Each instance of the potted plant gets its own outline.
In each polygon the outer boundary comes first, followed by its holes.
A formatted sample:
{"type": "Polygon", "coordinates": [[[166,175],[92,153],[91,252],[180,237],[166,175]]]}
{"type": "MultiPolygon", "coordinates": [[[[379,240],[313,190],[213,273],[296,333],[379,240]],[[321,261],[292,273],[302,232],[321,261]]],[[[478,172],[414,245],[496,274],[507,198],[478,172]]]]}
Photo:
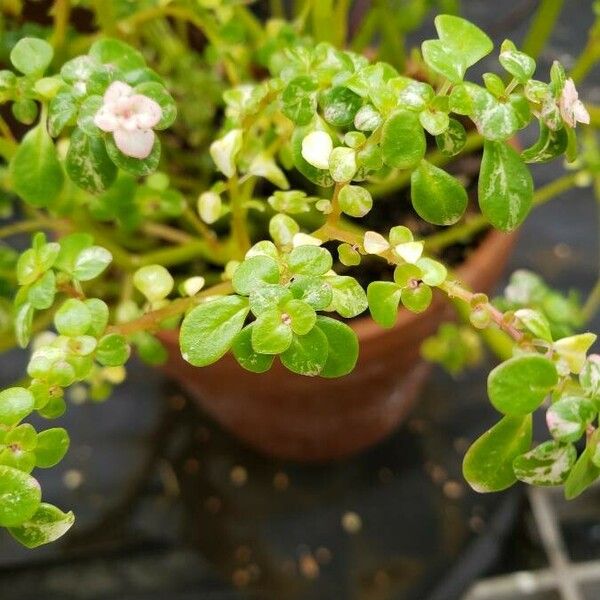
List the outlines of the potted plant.
{"type": "MultiPolygon", "coordinates": [[[[500,491],[520,480],[536,485],[564,485],[567,497],[577,496],[600,475],[597,429],[600,358],[587,355],[596,335],[573,331],[584,324],[561,322],[556,296],[533,274],[519,273],[505,299],[493,304],[484,293],[499,275],[515,231],[535,205],[597,173],[597,155],[590,137],[574,172],[535,193],[528,165],[565,156],[573,163],[578,152],[575,127],[591,118],[560,63],[553,64],[548,84],[535,78],[536,60],[507,39],[500,48],[498,73],[485,73],[483,86],[464,79],[468,69],[494,50],[488,35],[461,17],[442,14],[434,19],[439,38],[426,41],[402,74],[393,66],[312,38],[344,42],[345,7],[307,3],[295,21],[273,20],[263,27],[242,4],[222,2],[174,2],[117,16],[113,3],[92,2],[104,34],[83,40],[84,54],[67,56],[68,1],[55,2],[52,43],[20,32],[9,53],[11,68],[0,72],[1,99],[28,130],[19,138],[3,118],[0,122],[4,206],[19,205],[18,219],[0,229],[0,237],[34,231],[31,246],[20,254],[2,245],[2,306],[8,322],[1,345],[33,346],[25,379],[0,392],[0,524],[29,548],[57,539],[70,528],[75,517],[46,502],[31,470],[57,465],[69,447],[68,433],[58,426],[38,431],[25,420],[33,413],[52,420],[65,412],[64,390],[83,384],[92,399],[104,399],[125,376],[124,366],[132,352],[177,376],[218,420],[254,445],[283,456],[313,460],[345,455],[380,439],[399,422],[415,395],[423,369],[415,367],[419,347],[444,318],[444,296],[503,359],[488,378],[489,400],[500,413],[498,423],[476,440],[465,456],[464,477],[478,492],[500,491]],[[213,127],[214,104],[198,122],[187,92],[200,96],[224,85],[224,114],[208,148],[215,169],[207,169],[201,146],[213,127]],[[551,439],[532,448],[532,412],[544,408],[551,439]],[[539,141],[521,152],[510,140],[533,121],[539,126],[539,141]],[[196,59],[187,26],[199,28],[210,42],[196,59]],[[152,70],[140,50],[112,36],[121,34],[141,44],[158,67],[152,70]],[[179,124],[171,86],[193,122],[179,124]],[[443,250],[463,240],[473,240],[457,258],[443,250]],[[585,448],[579,453],[574,443],[585,436],[585,448]]],[[[424,345],[424,354],[454,367],[472,354],[473,338],[457,328],[446,328],[424,345]]],[[[597,46],[590,42],[579,71],[588,69],[597,46]]]]}

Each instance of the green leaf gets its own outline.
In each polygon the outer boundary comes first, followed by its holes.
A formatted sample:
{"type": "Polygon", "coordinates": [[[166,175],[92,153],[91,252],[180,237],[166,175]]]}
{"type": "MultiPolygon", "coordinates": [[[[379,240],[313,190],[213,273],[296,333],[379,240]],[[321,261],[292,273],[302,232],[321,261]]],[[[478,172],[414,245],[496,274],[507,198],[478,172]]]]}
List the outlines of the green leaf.
{"type": "Polygon", "coordinates": [[[401,290],[401,300],[403,305],[412,312],[417,313],[423,312],[428,308],[432,301],[432,291],[430,287],[420,282],[416,287],[406,287],[401,290]]]}
{"type": "Polygon", "coordinates": [[[381,143],[382,157],[387,166],[403,169],[411,169],[417,166],[424,157],[426,149],[425,135],[417,114],[407,110],[399,110],[392,114],[383,125],[381,143]]]}
{"type": "Polygon", "coordinates": [[[447,129],[436,137],[436,144],[441,153],[446,156],[454,156],[460,152],[464,147],[466,142],[467,136],[464,126],[458,120],[450,118],[447,129]]]}
{"type": "Polygon", "coordinates": [[[465,189],[458,180],[439,168],[424,160],[411,175],[411,198],[414,209],[424,220],[437,225],[451,225],[455,223],[462,217],[468,203],[468,197],[465,189]]]}
{"type": "Polygon", "coordinates": [[[12,106],[12,114],[17,121],[26,125],[31,125],[36,120],[38,113],[38,106],[35,101],[28,99],[22,99],[14,102],[12,106]]]}
{"type": "Polygon", "coordinates": [[[330,253],[324,248],[312,245],[305,245],[294,248],[290,253],[288,257],[288,265],[291,272],[300,275],[318,276],[327,273],[332,267],[333,261],[330,253]]]}
{"type": "Polygon", "coordinates": [[[448,275],[446,267],[442,263],[427,257],[422,257],[417,261],[416,265],[421,271],[421,275],[420,279],[429,286],[438,286],[446,280],[448,275]]]}
{"type": "Polygon", "coordinates": [[[99,340],[95,355],[98,362],[104,366],[121,366],[128,360],[130,353],[130,348],[125,337],[116,333],[112,333],[106,335],[99,340]]]}
{"type": "Polygon", "coordinates": [[[31,336],[32,327],[34,312],[33,306],[28,302],[26,302],[17,309],[15,316],[14,325],[15,335],[18,343],[21,348],[25,348],[28,344],[31,336]]]}
{"type": "Polygon", "coordinates": [[[487,386],[488,394],[492,405],[503,414],[514,416],[521,416],[533,412],[542,402],[546,396],[558,382],[558,376],[554,364],[547,358],[538,354],[523,354],[512,358],[500,364],[489,373],[487,386]]]}
{"type": "Polygon", "coordinates": [[[46,503],[41,503],[35,513],[29,520],[17,527],[10,528],[9,531],[15,539],[28,548],[35,548],[41,545],[55,541],[67,532],[76,520],[72,512],[65,513],[53,505],[46,503]]]}
{"type": "Polygon", "coordinates": [[[158,124],[153,127],[157,130],[163,130],[171,126],[174,122],[177,116],[177,108],[174,99],[166,88],[160,83],[153,81],[149,81],[137,85],[134,89],[136,93],[143,95],[155,101],[161,107],[162,113],[161,118],[158,124]]]}
{"type": "Polygon", "coordinates": [[[298,335],[305,335],[313,328],[316,322],[316,314],[314,309],[307,303],[301,300],[296,299],[292,299],[285,304],[282,308],[283,312],[291,319],[291,328],[294,333],[298,335]]]}
{"type": "Polygon", "coordinates": [[[290,290],[295,297],[302,300],[311,306],[316,310],[324,310],[332,303],[333,297],[332,287],[326,281],[319,277],[306,276],[302,275],[295,275],[289,287],[290,290]]]}
{"type": "Polygon", "coordinates": [[[267,354],[272,355],[279,354],[286,350],[291,344],[293,335],[291,327],[291,318],[286,318],[278,309],[274,309],[263,312],[259,315],[256,320],[253,327],[251,340],[254,351],[260,354],[267,354]]]}
{"type": "Polygon", "coordinates": [[[449,127],[449,118],[448,114],[442,111],[426,109],[419,114],[419,120],[424,129],[431,135],[436,136],[441,134],[449,127]]]}
{"type": "Polygon", "coordinates": [[[12,527],[20,525],[31,518],[35,513],[40,505],[41,497],[41,491],[38,482],[31,476],[21,471],[8,466],[0,465],[0,526],[7,527],[12,527]]]}
{"type": "Polygon", "coordinates": [[[548,342],[552,342],[552,336],[549,323],[546,317],[539,311],[525,308],[526,309],[520,309],[515,312],[515,316],[523,325],[523,326],[537,338],[548,342]]]}
{"type": "Polygon", "coordinates": [[[94,337],[98,337],[103,334],[108,323],[109,315],[109,310],[107,304],[102,300],[95,298],[91,298],[84,301],[91,315],[91,323],[88,329],[88,333],[94,337]]]}
{"type": "Polygon", "coordinates": [[[536,68],[535,60],[526,54],[517,50],[514,44],[510,40],[506,40],[502,43],[499,61],[506,71],[512,75],[516,80],[523,84],[527,83],[532,77],[536,68]]]}
{"type": "Polygon", "coordinates": [[[110,38],[103,38],[93,43],[89,51],[89,56],[95,59],[102,64],[114,66],[123,71],[130,71],[142,68],[146,66],[146,64],[142,54],[127,44],[119,40],[110,38]]]}
{"type": "Polygon", "coordinates": [[[360,186],[352,185],[345,185],[339,192],[338,198],[341,210],[350,216],[359,218],[365,216],[371,209],[373,205],[373,201],[371,195],[367,189],[360,186]]]}
{"type": "Polygon", "coordinates": [[[240,295],[248,295],[260,286],[267,284],[278,284],[280,278],[279,267],[276,261],[272,258],[262,255],[258,255],[244,260],[237,268],[234,273],[232,281],[233,289],[240,295]]]}
{"type": "Polygon", "coordinates": [[[99,110],[101,109],[104,103],[102,96],[98,95],[91,95],[86,98],[82,104],[79,110],[77,122],[78,128],[82,130],[87,135],[91,137],[99,137],[103,136],[103,132],[95,123],[94,119],[99,110]]]}
{"type": "Polygon", "coordinates": [[[464,19],[451,15],[438,15],[435,19],[435,25],[440,40],[430,40],[423,42],[422,47],[423,58],[428,66],[438,74],[448,79],[453,83],[458,83],[462,80],[467,69],[491,52],[493,48],[493,44],[490,38],[476,26],[464,19]]]}
{"type": "Polygon", "coordinates": [[[81,129],[77,128],[72,133],[65,164],[66,171],[70,179],[81,188],[93,194],[98,194],[106,191],[115,180],[118,170],[106,152],[106,144],[102,138],[86,135],[81,129]]]}
{"type": "Polygon", "coordinates": [[[461,94],[461,89],[464,96],[463,101],[468,102],[469,106],[468,113],[476,125],[480,134],[488,140],[499,141],[507,140],[523,126],[522,121],[517,112],[514,105],[510,102],[500,101],[484,88],[466,81],[452,93],[454,98],[461,94]]]}
{"type": "Polygon", "coordinates": [[[53,270],[49,270],[44,273],[45,274],[29,288],[27,298],[30,304],[37,310],[43,310],[49,308],[53,304],[56,292],[56,278],[53,270]]]}
{"type": "Polygon", "coordinates": [[[15,192],[27,202],[37,207],[50,207],[58,197],[63,187],[64,177],[55,147],[43,123],[41,123],[25,135],[10,164],[10,170],[15,192]]]}
{"type": "Polygon", "coordinates": [[[335,127],[345,127],[353,123],[355,117],[362,104],[362,98],[354,92],[346,87],[340,86],[336,86],[323,93],[319,98],[319,102],[321,106],[324,120],[335,127]]]}
{"type": "Polygon", "coordinates": [[[16,424],[33,411],[34,407],[34,397],[27,389],[20,387],[11,387],[0,392],[0,424],[8,426],[12,426],[16,424]]]}
{"type": "Polygon", "coordinates": [[[356,152],[354,149],[341,146],[332,149],[329,159],[329,170],[334,181],[340,183],[351,181],[354,177],[357,171],[356,152]]]}
{"type": "Polygon", "coordinates": [[[393,327],[396,322],[401,293],[401,289],[395,282],[375,281],[370,283],[367,289],[367,293],[368,303],[371,315],[374,321],[383,327],[389,328],[393,327]]]}
{"type": "Polygon", "coordinates": [[[528,452],[515,458],[513,462],[513,468],[517,479],[531,485],[544,486],[561,485],[566,479],[577,458],[576,448],[571,444],[566,444],[554,441],[547,441],[528,452]]]}
{"type": "Polygon", "coordinates": [[[112,254],[107,250],[100,246],[91,246],[84,249],[77,257],[74,265],[73,276],[80,281],[87,281],[93,279],[101,274],[108,266],[112,260],[112,254]]]}
{"type": "Polygon", "coordinates": [[[596,354],[588,356],[588,357],[579,375],[579,383],[586,394],[594,398],[600,397],[600,356],[596,354]]]}
{"type": "Polygon", "coordinates": [[[306,76],[300,76],[291,80],[281,94],[282,112],[297,125],[303,126],[309,124],[313,118],[316,111],[317,105],[316,92],[318,88],[318,84],[312,77],[306,76]]]}
{"type": "Polygon", "coordinates": [[[106,148],[108,155],[115,165],[126,172],[139,177],[147,176],[154,172],[157,168],[160,160],[161,150],[161,146],[159,138],[155,137],[154,145],[149,156],[143,159],[132,158],[123,154],[117,147],[111,135],[106,138],[106,148]]]}
{"type": "Polygon", "coordinates": [[[93,238],[89,233],[77,232],[68,235],[60,239],[60,251],[53,266],[69,274],[73,273],[76,259],[83,250],[93,244],[93,238]]]}
{"type": "Polygon", "coordinates": [[[555,130],[550,129],[546,124],[540,121],[539,126],[540,130],[538,140],[531,146],[522,152],[521,156],[526,163],[544,163],[564,154],[567,149],[568,143],[568,139],[567,128],[563,128],[555,130]]]}
{"type": "Polygon", "coordinates": [[[58,427],[45,430],[38,434],[37,443],[35,450],[36,467],[43,468],[49,468],[54,466],[60,462],[64,457],[70,445],[70,439],[66,429],[58,427]]]}
{"type": "Polygon", "coordinates": [[[503,231],[511,231],[521,224],[529,213],[533,203],[533,182],[531,174],[516,151],[506,144],[486,140],[484,144],[484,151],[481,166],[478,187],[479,204],[482,212],[494,227],[503,231]]]}
{"type": "Polygon", "coordinates": [[[546,414],[546,422],[549,430],[554,439],[563,442],[574,442],[580,439],[585,431],[587,426],[595,417],[597,413],[595,405],[591,399],[581,396],[568,395],[561,397],[558,401],[551,405],[546,414]]]}
{"type": "Polygon", "coordinates": [[[194,366],[204,366],[214,363],[228,351],[234,339],[242,328],[249,311],[248,299],[235,295],[231,295],[210,300],[194,308],[185,317],[180,328],[180,346],[183,358],[194,366]]]}
{"type": "Polygon", "coordinates": [[[252,334],[254,323],[252,323],[241,330],[235,338],[232,345],[232,351],[235,358],[242,367],[247,370],[256,373],[262,373],[268,371],[271,367],[274,359],[273,355],[260,354],[255,351],[252,344],[252,334]]]}
{"type": "Polygon", "coordinates": [[[315,327],[308,334],[301,336],[294,335],[291,344],[287,350],[281,354],[280,358],[283,365],[289,370],[300,375],[311,376],[316,376],[320,374],[326,365],[329,347],[326,335],[319,328],[315,327]]]}
{"type": "Polygon", "coordinates": [[[600,467],[594,464],[591,457],[592,453],[590,447],[586,447],[575,464],[572,468],[564,485],[565,496],[568,501],[578,496],[591,485],[600,477],[600,467]]]}
{"type": "Polygon", "coordinates": [[[15,68],[25,75],[41,75],[51,63],[54,54],[52,46],[44,40],[31,37],[24,37],[17,42],[10,53],[10,59],[15,68]]]}
{"type": "Polygon", "coordinates": [[[326,336],[328,344],[328,351],[326,363],[318,375],[328,378],[335,378],[344,376],[350,373],[354,368],[358,359],[359,351],[359,344],[357,335],[352,328],[338,320],[323,316],[317,316],[317,328],[326,336]]]}
{"type": "Polygon", "coordinates": [[[532,419],[530,414],[523,416],[506,416],[474,442],[468,450],[463,461],[463,475],[471,487],[476,491],[482,493],[500,491],[506,489],[515,483],[517,479],[512,466],[515,458],[528,450],[531,443],[532,431],[532,419]]]}
{"type": "Polygon", "coordinates": [[[366,294],[364,290],[355,278],[348,276],[336,276],[326,278],[332,290],[333,295],[331,304],[329,308],[335,311],[341,316],[345,318],[351,318],[357,316],[366,310],[368,306],[368,302],[366,294]]]}
{"type": "Polygon", "coordinates": [[[54,318],[54,323],[57,330],[60,334],[68,336],[77,336],[86,334],[87,331],[91,324],[91,314],[86,304],[81,300],[74,298],[68,298],[57,311],[54,318]]]}

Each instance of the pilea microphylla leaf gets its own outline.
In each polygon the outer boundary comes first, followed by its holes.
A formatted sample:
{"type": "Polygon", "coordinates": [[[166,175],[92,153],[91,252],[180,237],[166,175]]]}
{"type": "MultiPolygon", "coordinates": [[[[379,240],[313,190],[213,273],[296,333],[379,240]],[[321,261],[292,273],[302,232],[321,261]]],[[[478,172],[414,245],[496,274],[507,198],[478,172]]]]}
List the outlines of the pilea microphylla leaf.
{"type": "Polygon", "coordinates": [[[324,334],[327,340],[328,346],[327,358],[325,364],[319,374],[321,377],[332,378],[341,377],[351,372],[354,368],[358,359],[359,351],[359,344],[357,335],[349,326],[337,320],[322,316],[317,316],[316,328],[324,334]]]}
{"type": "Polygon", "coordinates": [[[485,141],[478,186],[479,205],[482,212],[494,227],[503,231],[512,231],[521,224],[528,214],[533,203],[533,182],[531,174],[516,151],[506,144],[501,142],[485,141]]]}
{"type": "Polygon", "coordinates": [[[40,124],[26,134],[12,160],[10,166],[11,174],[15,191],[27,202],[37,207],[47,207],[52,205],[57,199],[63,187],[64,177],[62,167],[58,158],[56,150],[44,123],[40,124]]]}
{"type": "Polygon", "coordinates": [[[411,178],[411,198],[413,206],[421,218],[431,223],[439,225],[450,225],[458,221],[465,212],[468,201],[467,192],[457,179],[423,159],[417,169],[413,171],[411,178]]]}
{"type": "Polygon", "coordinates": [[[418,117],[414,112],[406,110],[399,110],[391,115],[383,125],[381,144],[382,157],[386,165],[397,168],[406,169],[413,168],[418,165],[425,155],[426,143],[424,131],[418,117]]]}
{"type": "Polygon", "coordinates": [[[9,466],[0,465],[0,526],[7,527],[19,526],[33,516],[40,505],[41,497],[41,491],[38,482],[28,474],[9,466]]]}
{"type": "Polygon", "coordinates": [[[252,344],[252,334],[255,323],[251,323],[239,332],[235,338],[232,345],[232,351],[235,358],[242,367],[247,370],[256,373],[264,373],[270,369],[274,360],[274,355],[260,354],[255,351],[252,344]]]}
{"type": "Polygon", "coordinates": [[[554,386],[558,383],[558,375],[554,364],[546,357],[536,354],[524,354],[510,359],[502,363],[490,372],[488,379],[488,393],[490,401],[495,408],[504,414],[514,416],[522,416],[533,412],[541,403],[554,386]]]}
{"type": "Polygon", "coordinates": [[[548,441],[541,444],[530,451],[517,457],[513,462],[514,475],[520,480],[531,485],[544,486],[553,486],[562,484],[566,479],[577,458],[576,448],[572,444],[553,441],[548,441]]]}
{"type": "Polygon", "coordinates": [[[565,496],[568,501],[578,496],[591,485],[600,477],[600,465],[596,465],[592,460],[592,449],[588,445],[581,454],[572,468],[564,485],[565,496]]]}
{"type": "Polygon", "coordinates": [[[519,456],[528,450],[531,444],[532,430],[532,419],[530,414],[521,416],[506,416],[474,442],[468,450],[463,461],[463,474],[466,480],[475,491],[483,493],[505,490],[517,481],[513,467],[513,461],[519,456]]]}
{"type": "Polygon", "coordinates": [[[204,366],[214,363],[227,352],[243,325],[249,310],[248,299],[233,295],[222,297],[207,301],[191,310],[183,320],[180,331],[180,346],[183,358],[194,366],[204,366]]]}
{"type": "Polygon", "coordinates": [[[53,542],[65,534],[71,527],[75,520],[74,514],[71,512],[65,513],[53,505],[46,503],[41,503],[35,513],[25,522],[16,527],[9,528],[9,531],[15,539],[28,548],[35,548],[41,545],[53,542]]]}
{"type": "Polygon", "coordinates": [[[554,439],[561,442],[576,442],[583,434],[588,424],[594,419],[597,414],[596,406],[592,400],[582,396],[566,395],[562,397],[549,408],[546,414],[546,421],[549,430],[554,439]]]}
{"type": "Polygon", "coordinates": [[[319,375],[326,366],[329,349],[328,339],[325,333],[319,327],[314,327],[310,332],[302,336],[294,334],[291,342],[287,350],[282,353],[280,357],[282,364],[291,371],[298,374],[313,377],[319,375]]]}
{"type": "Polygon", "coordinates": [[[367,296],[370,313],[374,321],[383,327],[390,328],[395,324],[401,295],[401,288],[395,282],[378,281],[370,283],[367,289],[367,296]]]}
{"type": "Polygon", "coordinates": [[[247,259],[239,265],[234,274],[232,282],[234,290],[239,294],[244,295],[248,295],[259,286],[265,284],[274,284],[278,283],[280,278],[279,267],[275,260],[267,256],[254,256],[247,259]]]}
{"type": "Polygon", "coordinates": [[[458,83],[462,80],[467,69],[476,63],[492,51],[493,44],[490,38],[476,26],[462,18],[450,15],[438,15],[435,19],[435,25],[440,40],[430,40],[423,42],[422,47],[423,58],[428,66],[438,74],[448,79],[453,83],[458,83]]]}

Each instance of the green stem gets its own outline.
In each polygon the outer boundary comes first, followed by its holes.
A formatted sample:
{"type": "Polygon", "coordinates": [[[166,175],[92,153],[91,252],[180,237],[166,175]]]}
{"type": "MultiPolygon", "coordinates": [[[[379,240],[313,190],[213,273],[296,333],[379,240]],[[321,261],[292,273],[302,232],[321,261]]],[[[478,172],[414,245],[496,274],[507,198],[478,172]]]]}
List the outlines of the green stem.
{"type": "Polygon", "coordinates": [[[600,128],[600,106],[588,104],[587,103],[586,107],[590,115],[590,123],[593,127],[600,128]]]}
{"type": "Polygon", "coordinates": [[[237,174],[229,179],[229,190],[231,205],[231,234],[232,240],[235,244],[237,252],[236,253],[237,258],[242,259],[251,245],[249,236],[246,225],[246,210],[244,206],[244,197],[240,190],[237,174]]]}
{"type": "Polygon", "coordinates": [[[312,32],[316,41],[334,42],[335,36],[335,26],[333,22],[334,13],[333,8],[333,0],[312,0],[312,32]]]}
{"type": "Polygon", "coordinates": [[[118,22],[113,12],[113,4],[111,1],[103,0],[92,0],[92,5],[95,12],[97,21],[104,34],[111,36],[115,36],[117,33],[117,24],[118,22]]]}
{"type": "Polygon", "coordinates": [[[528,31],[523,42],[522,51],[534,58],[538,58],[545,46],[555,27],[556,23],[564,4],[564,0],[541,0],[528,31]]]}
{"type": "MultiPolygon", "coordinates": [[[[589,322],[596,313],[600,307],[600,240],[597,241],[599,253],[598,258],[598,273],[597,280],[582,309],[582,316],[585,323],[589,322]]],[[[597,176],[594,181],[596,194],[596,211],[598,223],[598,230],[600,233],[600,176],[597,176]]]]}
{"type": "Polygon", "coordinates": [[[59,220],[43,219],[35,219],[31,220],[16,222],[0,228],[0,238],[5,238],[22,233],[24,233],[46,229],[53,230],[60,232],[66,232],[70,229],[67,223],[59,220]]]}
{"type": "Polygon", "coordinates": [[[55,0],[54,7],[54,24],[52,40],[56,55],[60,58],[63,53],[65,40],[68,27],[71,9],[70,0],[55,0]]]}
{"type": "Polygon", "coordinates": [[[153,331],[159,329],[162,322],[172,317],[177,316],[186,312],[191,308],[200,303],[204,298],[212,296],[230,294],[233,290],[230,281],[222,282],[204,290],[198,294],[192,297],[180,298],[173,301],[163,308],[151,311],[132,321],[117,325],[109,326],[107,333],[118,333],[122,335],[130,335],[142,331],[153,331]]]}
{"type": "Polygon", "coordinates": [[[573,79],[576,83],[581,82],[600,59],[600,18],[598,18],[593,26],[590,30],[587,43],[577,60],[570,74],[573,79]]]}

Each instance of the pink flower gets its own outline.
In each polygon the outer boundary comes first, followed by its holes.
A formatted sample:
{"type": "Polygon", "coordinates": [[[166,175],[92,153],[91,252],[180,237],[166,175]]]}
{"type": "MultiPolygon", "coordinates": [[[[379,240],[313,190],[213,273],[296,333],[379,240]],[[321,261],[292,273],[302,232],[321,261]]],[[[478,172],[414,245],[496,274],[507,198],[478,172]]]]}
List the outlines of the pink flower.
{"type": "Polygon", "coordinates": [[[558,102],[560,113],[563,120],[568,126],[575,127],[578,121],[585,124],[590,124],[590,116],[584,105],[579,99],[578,93],[575,87],[573,80],[569,78],[565,83],[558,102]]]}
{"type": "Polygon", "coordinates": [[[103,97],[104,103],[94,117],[94,123],[102,130],[106,132],[112,132],[116,146],[126,156],[141,159],[148,158],[153,148],[155,135],[152,128],[158,124],[162,116],[162,110],[159,104],[153,100],[141,94],[135,94],[133,88],[124,82],[116,81],[109,86],[103,97]]]}

